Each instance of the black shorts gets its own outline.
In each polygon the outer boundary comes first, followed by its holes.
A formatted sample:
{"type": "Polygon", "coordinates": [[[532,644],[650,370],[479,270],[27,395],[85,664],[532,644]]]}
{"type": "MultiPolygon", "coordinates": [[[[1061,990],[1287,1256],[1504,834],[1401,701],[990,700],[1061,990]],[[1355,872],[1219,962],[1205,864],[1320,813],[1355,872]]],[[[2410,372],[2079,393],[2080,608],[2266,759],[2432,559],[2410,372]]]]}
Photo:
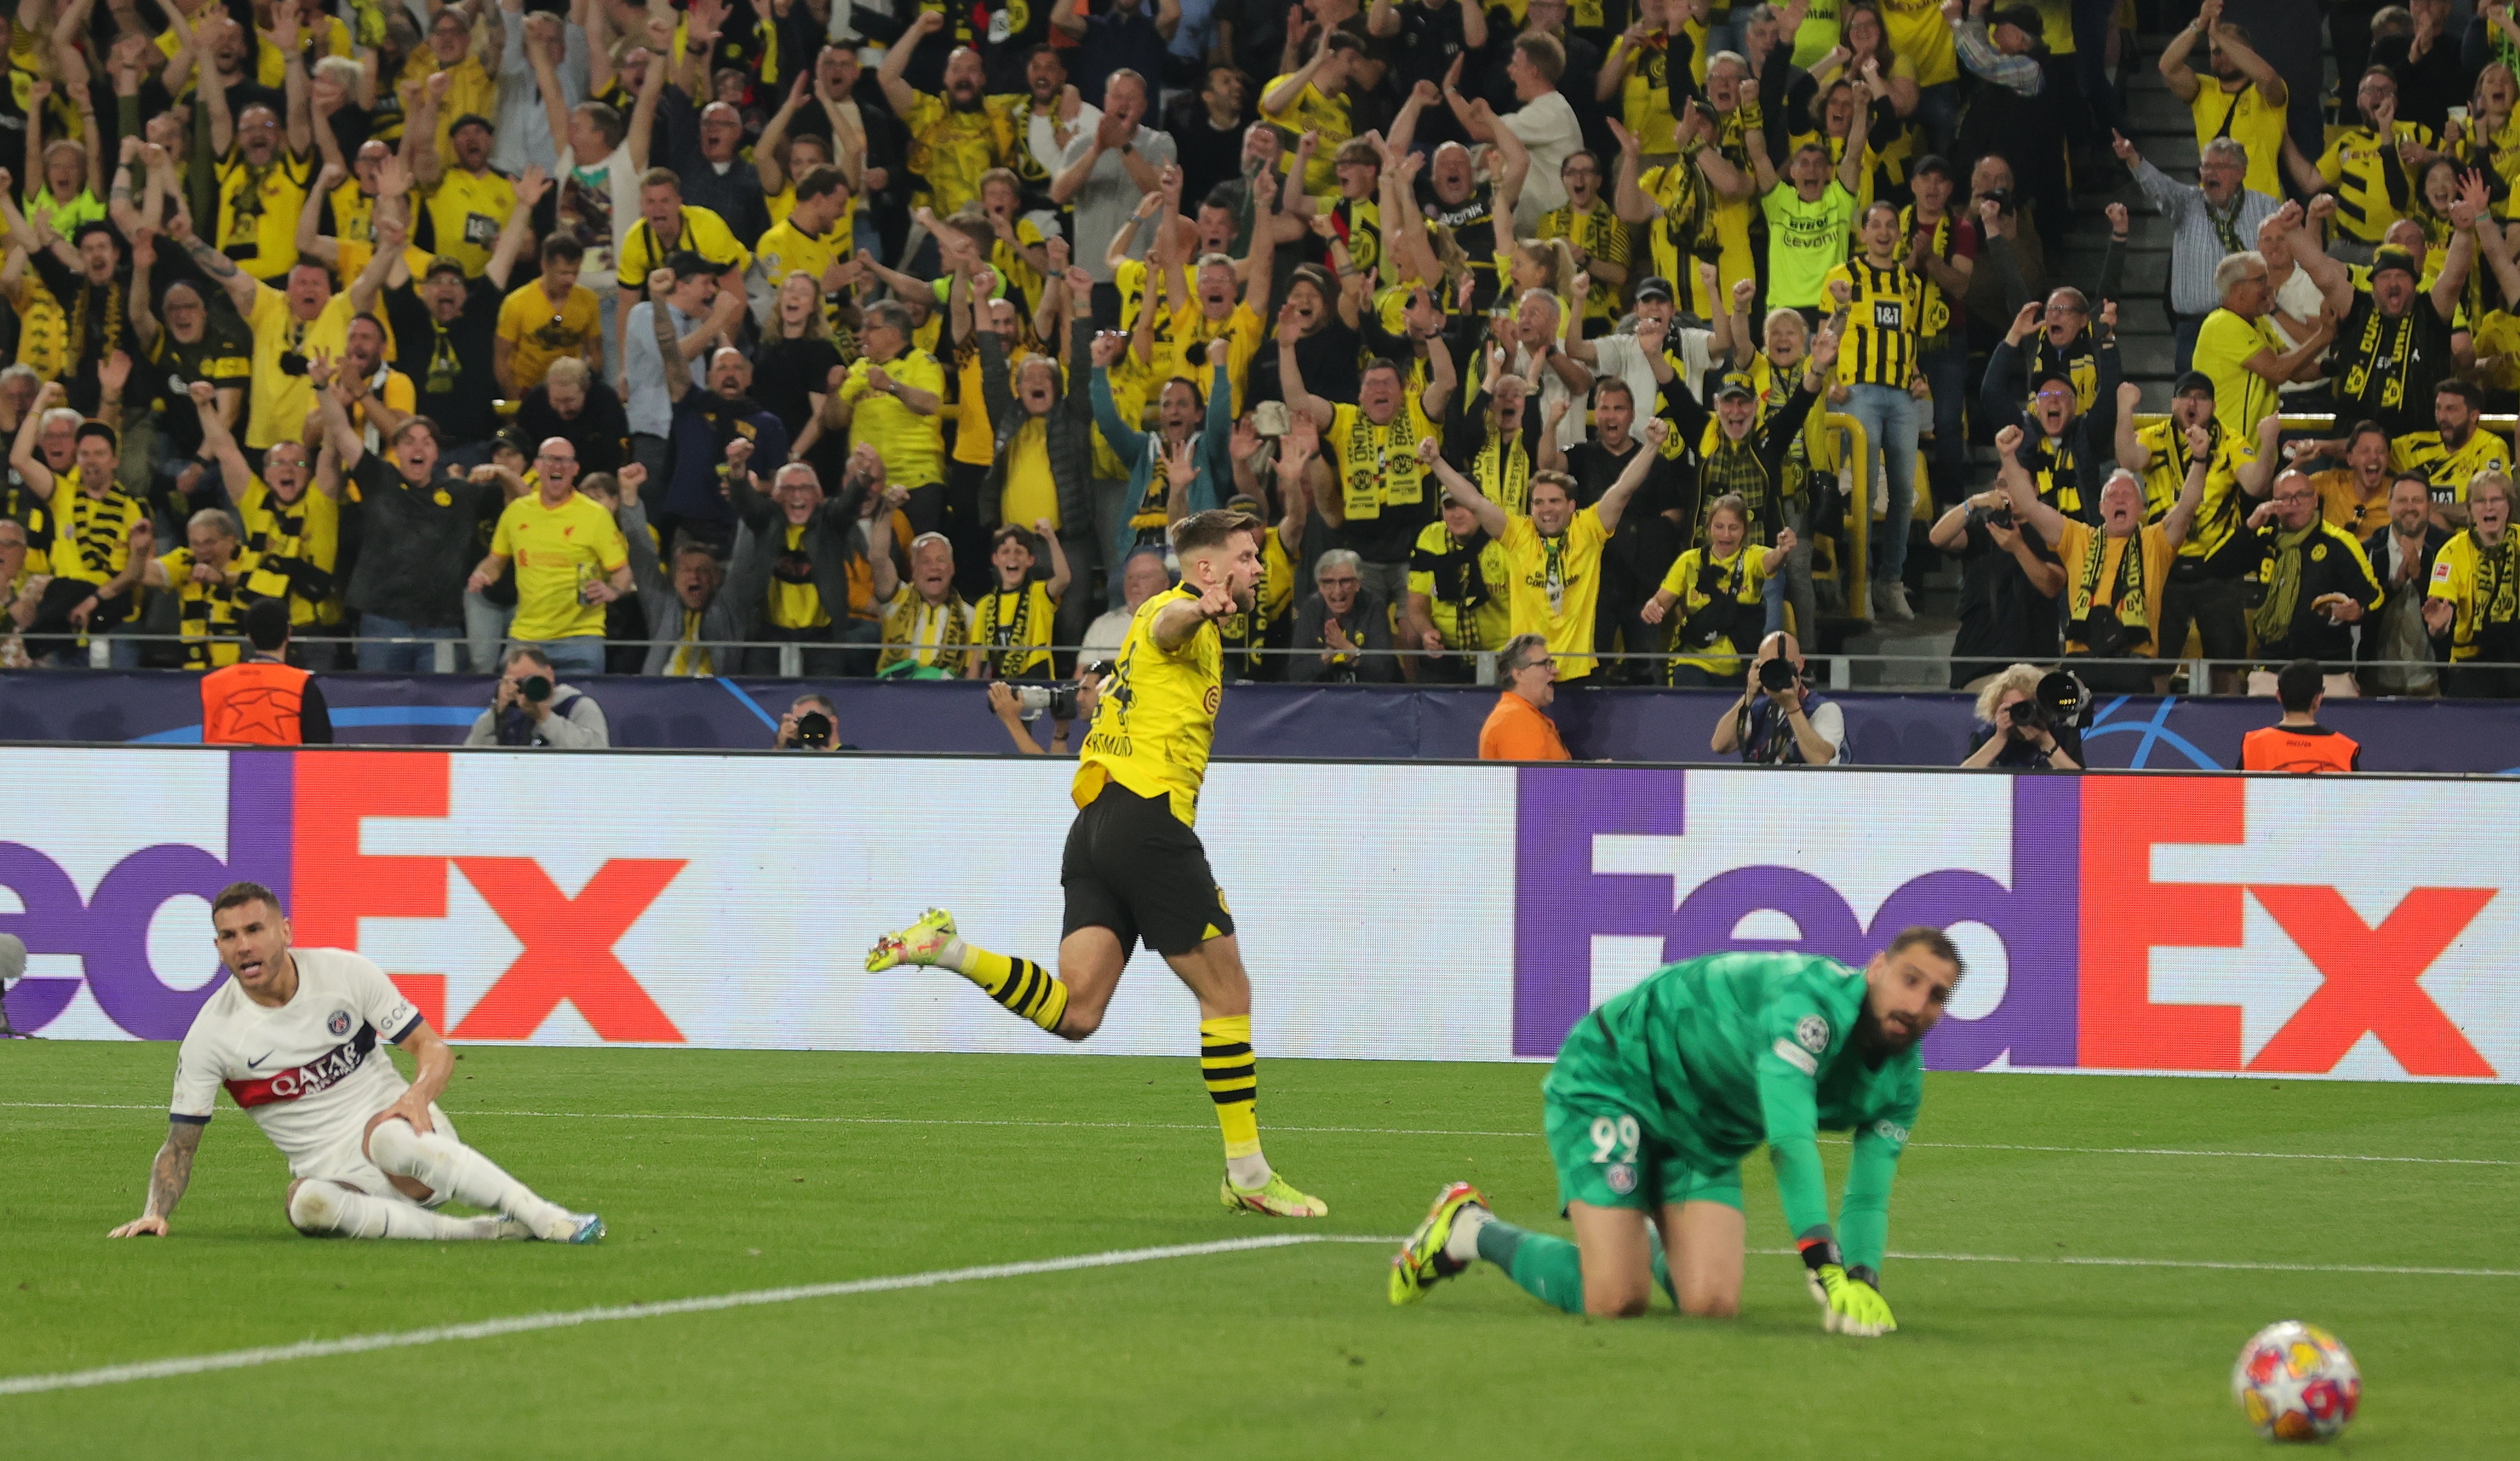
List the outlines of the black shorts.
{"type": "Polygon", "coordinates": [[[1073,822],[1062,857],[1061,881],[1065,897],[1062,938],[1084,927],[1107,927],[1120,939],[1125,958],[1141,939],[1161,955],[1187,954],[1209,938],[1233,935],[1236,927],[1195,832],[1172,815],[1167,797],[1144,798],[1115,781],[1108,783],[1073,822]]]}

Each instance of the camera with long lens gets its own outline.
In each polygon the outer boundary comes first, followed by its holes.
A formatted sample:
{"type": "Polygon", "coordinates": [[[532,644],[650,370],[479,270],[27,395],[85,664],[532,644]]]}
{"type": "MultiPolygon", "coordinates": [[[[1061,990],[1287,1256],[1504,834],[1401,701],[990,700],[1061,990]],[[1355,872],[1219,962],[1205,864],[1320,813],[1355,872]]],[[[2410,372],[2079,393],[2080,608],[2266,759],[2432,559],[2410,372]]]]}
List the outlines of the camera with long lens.
{"type": "Polygon", "coordinates": [[[1060,682],[1050,684],[1032,684],[1013,686],[1018,704],[1020,720],[1029,721],[1036,719],[1046,711],[1056,720],[1072,720],[1076,718],[1079,700],[1079,685],[1075,682],[1060,682]]]}
{"type": "Polygon", "coordinates": [[[1968,510],[1967,517],[1969,521],[1978,525],[2000,527],[2009,530],[2015,527],[2014,515],[2009,506],[1995,509],[1973,506],[1968,510]]]}
{"type": "Polygon", "coordinates": [[[832,718],[819,711],[810,711],[796,719],[794,726],[795,742],[798,747],[809,749],[825,749],[830,746],[834,728],[832,718]]]}
{"type": "Polygon", "coordinates": [[[1761,662],[1758,668],[1759,683],[1763,690],[1772,692],[1785,689],[1793,686],[1799,678],[1797,670],[1791,662],[1779,655],[1761,662]]]}
{"type": "Polygon", "coordinates": [[[2010,704],[2006,712],[2014,740],[2024,744],[2035,744],[2043,732],[2048,730],[2050,725],[2050,708],[2040,699],[2035,697],[2010,704]]]}
{"type": "Polygon", "coordinates": [[[309,364],[307,356],[297,351],[284,351],[279,355],[277,363],[282,374],[292,376],[303,376],[308,374],[309,364]]]}
{"type": "MultiPolygon", "coordinates": [[[[497,743],[503,746],[524,747],[533,744],[535,735],[534,719],[522,705],[512,704],[500,709],[497,718],[497,743]]],[[[546,676],[534,675],[515,683],[517,695],[524,702],[535,704],[547,702],[555,691],[552,680],[546,676]]]]}

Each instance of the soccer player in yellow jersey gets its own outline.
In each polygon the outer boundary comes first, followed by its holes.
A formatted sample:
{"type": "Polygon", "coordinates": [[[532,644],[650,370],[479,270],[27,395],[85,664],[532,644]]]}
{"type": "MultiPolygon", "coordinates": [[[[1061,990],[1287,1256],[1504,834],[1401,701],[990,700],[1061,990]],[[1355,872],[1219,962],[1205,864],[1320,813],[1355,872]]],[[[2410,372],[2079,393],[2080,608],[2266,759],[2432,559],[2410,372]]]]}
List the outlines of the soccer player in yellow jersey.
{"type": "Polygon", "coordinates": [[[871,973],[910,964],[948,967],[969,979],[1009,1009],[1061,1038],[1081,1041],[1097,1030],[1132,950],[1141,937],[1166,959],[1198,999],[1202,1073],[1220,1121],[1228,1164],[1220,1198],[1229,1210],[1297,1218],[1326,1217],[1327,1204],[1290,1186],[1263,1157],[1256,1119],[1256,1072],[1250,1038],[1250,991],[1230,912],[1192,826],[1221,696],[1223,653],[1216,621],[1256,608],[1262,521],[1232,509],[1208,509],[1184,518],[1171,533],[1183,582],[1141,604],[1102,693],[1072,792],[1080,811],[1066,842],[1061,870],[1065,908],[1058,973],[964,943],[949,912],[939,909],[876,943],[865,963],[871,973]]]}

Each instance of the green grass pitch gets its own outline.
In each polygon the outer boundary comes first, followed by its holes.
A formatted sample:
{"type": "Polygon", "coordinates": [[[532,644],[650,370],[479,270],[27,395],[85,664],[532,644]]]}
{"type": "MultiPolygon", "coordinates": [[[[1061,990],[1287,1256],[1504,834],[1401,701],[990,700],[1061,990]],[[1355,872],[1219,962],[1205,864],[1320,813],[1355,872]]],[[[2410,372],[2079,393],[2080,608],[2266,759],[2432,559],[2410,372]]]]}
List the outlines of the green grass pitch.
{"type": "MultiPolygon", "coordinates": [[[[1893,1203],[1893,1252],[2020,1260],[1892,1259],[1884,1282],[1904,1329],[1876,1343],[1824,1336],[1790,1258],[1754,1255],[1739,1320],[1588,1322],[1546,1308],[1486,1267],[1406,1310],[1386,1305],[1383,1246],[1321,1243],[565,1328],[0,1398],[0,1455],[263,1457],[337,1432],[412,1456],[1287,1456],[2223,1457],[2262,1453],[2227,1395],[2228,1364],[2255,1328],[2293,1316],[2332,1326],[2365,1372],[2365,1406],[2338,1452],[2430,1459],[2520,1454],[2520,1374],[2508,1312],[2519,1296],[2520,1088],[1936,1074],[1893,1203]],[[2058,1264],[2065,1257],[2304,1265],[2280,1269],[2058,1264]],[[2317,1153],[2336,1160],[2098,1152],[2098,1147],[2317,1153]],[[2500,1277],[2341,1271],[2352,1265],[2501,1269],[2500,1277]]],[[[1191,1060],[468,1048],[444,1104],[466,1137],[553,1198],[607,1216],[602,1247],[311,1241],[285,1225],[281,1158],[233,1108],[212,1124],[170,1240],[109,1243],[106,1228],[137,1213],[171,1076],[172,1046],[22,1042],[0,1045],[0,1379],[481,1319],[1287,1232],[1217,1207],[1218,1140],[1191,1060]]],[[[1540,1067],[1263,1061],[1261,1114],[1273,1161],[1333,1206],[1328,1233],[1400,1234],[1445,1178],[1476,1179],[1509,1219],[1563,1232],[1538,1126],[1540,1067]]],[[[1752,1244],[1783,1246],[1765,1163],[1747,1164],[1752,1244]]]]}

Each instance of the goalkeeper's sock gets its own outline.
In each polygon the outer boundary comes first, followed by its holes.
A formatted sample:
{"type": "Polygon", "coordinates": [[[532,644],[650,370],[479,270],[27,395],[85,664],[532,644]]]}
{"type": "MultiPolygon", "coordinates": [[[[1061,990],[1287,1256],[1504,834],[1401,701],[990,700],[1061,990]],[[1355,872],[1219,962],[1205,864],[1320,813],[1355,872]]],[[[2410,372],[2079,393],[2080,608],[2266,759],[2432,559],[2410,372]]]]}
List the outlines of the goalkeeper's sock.
{"type": "Polygon", "coordinates": [[[1477,1228],[1477,1254],[1505,1270],[1516,1285],[1544,1302],[1580,1316],[1585,1310],[1580,1250],[1574,1242],[1549,1235],[1531,1233],[1492,1218],[1477,1228]]]}
{"type": "Polygon", "coordinates": [[[1250,1043],[1251,1018],[1248,1014],[1205,1018],[1199,1022],[1201,1074],[1219,1120],[1230,1180],[1238,1187],[1250,1191],[1266,1185],[1273,1172],[1262,1153],[1256,1119],[1256,1060],[1250,1043]]]}
{"type": "Polygon", "coordinates": [[[1476,1202],[1465,1204],[1456,1212],[1443,1251],[1446,1260],[1465,1266],[1480,1257],[1479,1236],[1486,1226],[1496,1221],[1493,1213],[1476,1202]]]}
{"type": "Polygon", "coordinates": [[[1068,1002],[1067,986],[1030,960],[1000,954],[968,945],[958,937],[947,942],[938,952],[937,964],[963,974],[1006,1008],[1046,1031],[1056,1033],[1068,1002]]]}

